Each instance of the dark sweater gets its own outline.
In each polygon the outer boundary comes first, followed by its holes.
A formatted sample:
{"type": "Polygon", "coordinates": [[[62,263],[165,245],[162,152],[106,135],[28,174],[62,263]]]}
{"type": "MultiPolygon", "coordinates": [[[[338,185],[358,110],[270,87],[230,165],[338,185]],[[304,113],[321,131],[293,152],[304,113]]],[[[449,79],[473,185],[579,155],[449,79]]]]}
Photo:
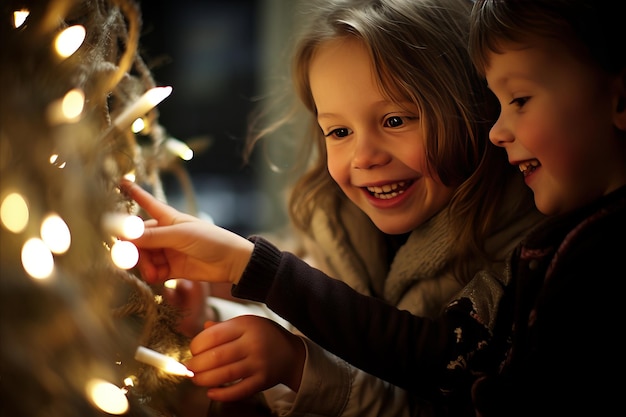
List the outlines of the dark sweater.
{"type": "Polygon", "coordinates": [[[480,321],[470,300],[464,297],[453,301],[442,316],[435,320],[428,320],[397,309],[381,300],[361,295],[342,282],[331,278],[289,253],[280,251],[261,237],[252,237],[255,247],[251,260],[238,285],[232,287],[234,296],[264,303],[321,346],[365,371],[434,401],[452,415],[475,415],[474,407],[484,416],[595,414],[620,407],[623,383],[603,376],[613,374],[619,378],[624,369],[620,340],[624,316],[621,292],[626,273],[622,258],[626,256],[626,187],[574,212],[551,218],[534,230],[514,252],[511,264],[512,276],[502,299],[493,335],[480,321]]]}

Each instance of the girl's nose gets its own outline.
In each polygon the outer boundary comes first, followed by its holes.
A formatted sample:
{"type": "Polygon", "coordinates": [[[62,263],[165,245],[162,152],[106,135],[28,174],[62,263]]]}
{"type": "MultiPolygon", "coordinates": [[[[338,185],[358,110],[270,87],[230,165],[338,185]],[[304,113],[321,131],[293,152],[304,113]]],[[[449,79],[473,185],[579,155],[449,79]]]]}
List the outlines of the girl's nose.
{"type": "Polygon", "coordinates": [[[353,152],[352,167],[356,169],[370,169],[387,164],[391,159],[391,155],[380,142],[376,140],[375,136],[370,134],[371,135],[363,135],[356,139],[353,152]]]}

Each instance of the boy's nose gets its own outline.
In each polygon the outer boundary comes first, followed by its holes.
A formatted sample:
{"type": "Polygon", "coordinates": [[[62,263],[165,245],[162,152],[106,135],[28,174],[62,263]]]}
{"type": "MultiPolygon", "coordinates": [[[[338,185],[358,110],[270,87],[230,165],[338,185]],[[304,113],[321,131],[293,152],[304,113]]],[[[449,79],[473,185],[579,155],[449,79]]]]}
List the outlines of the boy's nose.
{"type": "Polygon", "coordinates": [[[504,124],[501,118],[498,118],[497,120],[490,130],[489,134],[489,138],[492,143],[497,146],[504,146],[514,140],[514,137],[510,130],[505,128],[504,124]]]}

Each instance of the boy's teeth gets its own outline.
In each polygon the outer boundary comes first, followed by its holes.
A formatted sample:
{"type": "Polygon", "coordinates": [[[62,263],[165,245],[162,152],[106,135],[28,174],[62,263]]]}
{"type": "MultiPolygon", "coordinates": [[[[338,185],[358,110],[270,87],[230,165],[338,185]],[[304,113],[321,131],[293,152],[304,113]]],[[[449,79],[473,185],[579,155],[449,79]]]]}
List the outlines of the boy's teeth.
{"type": "Polygon", "coordinates": [[[528,175],[529,174],[533,171],[540,165],[538,160],[534,159],[534,160],[522,162],[518,166],[520,170],[524,175],[528,175]]]}

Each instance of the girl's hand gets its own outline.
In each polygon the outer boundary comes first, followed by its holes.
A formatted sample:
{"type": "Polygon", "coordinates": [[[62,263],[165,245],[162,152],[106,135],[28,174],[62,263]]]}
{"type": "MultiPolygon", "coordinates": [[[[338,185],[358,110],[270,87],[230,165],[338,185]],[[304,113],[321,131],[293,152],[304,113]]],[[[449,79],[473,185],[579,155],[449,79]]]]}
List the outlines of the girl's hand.
{"type": "Polygon", "coordinates": [[[238,235],[211,223],[181,212],[157,199],[134,183],[124,180],[121,184],[121,189],[141,206],[152,218],[145,221],[144,235],[131,241],[141,250],[138,266],[143,278],[150,283],[161,283],[168,279],[177,278],[184,278],[198,281],[239,283],[238,282],[250,258],[254,246],[252,242],[238,235]]]}
{"type": "Polygon", "coordinates": [[[194,372],[193,382],[198,385],[210,387],[207,392],[209,398],[218,401],[229,401],[240,400],[281,383],[285,384],[295,391],[299,390],[306,354],[305,345],[300,338],[272,320],[259,316],[243,315],[218,323],[209,322],[204,330],[191,341],[190,349],[193,356],[185,365],[194,372]]]}

